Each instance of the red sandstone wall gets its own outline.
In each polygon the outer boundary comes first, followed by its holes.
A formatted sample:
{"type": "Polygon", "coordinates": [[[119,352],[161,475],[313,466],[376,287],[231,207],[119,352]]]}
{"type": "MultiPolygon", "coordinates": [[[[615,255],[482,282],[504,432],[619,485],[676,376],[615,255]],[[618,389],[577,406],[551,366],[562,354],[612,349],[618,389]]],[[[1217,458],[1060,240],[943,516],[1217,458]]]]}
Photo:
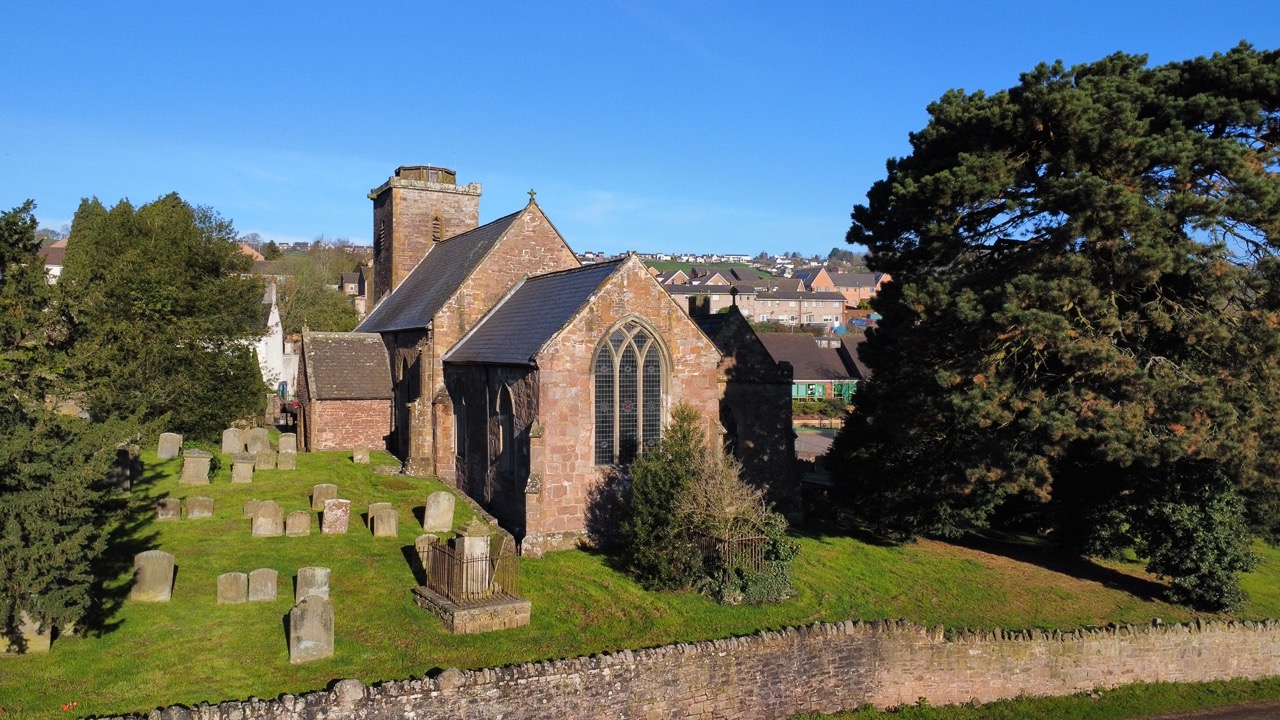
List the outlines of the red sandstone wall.
{"type": "Polygon", "coordinates": [[[385,437],[390,430],[391,400],[330,400],[326,401],[315,401],[312,405],[314,411],[310,419],[311,451],[349,449],[359,446],[382,449],[385,443],[385,437]]]}
{"type": "Polygon", "coordinates": [[[689,403],[704,416],[710,436],[718,443],[719,392],[717,367],[721,354],[634,257],[602,287],[588,311],[576,318],[537,356],[541,379],[539,417],[544,433],[543,465],[529,470],[542,475],[542,490],[530,501],[524,552],[531,554],[573,543],[583,532],[588,496],[600,479],[600,468],[594,463],[594,389],[592,363],[597,345],[619,322],[634,315],[650,325],[665,347],[667,378],[664,418],[669,418],[671,408],[678,403],[689,403]]]}
{"type": "MultiPolygon", "coordinates": [[[[597,718],[717,718],[751,720],[789,717],[801,713],[852,710],[867,702],[883,708],[925,700],[934,705],[993,700],[1026,695],[1064,695],[1136,682],[1187,682],[1280,676],[1280,622],[1101,629],[1048,634],[1041,631],[964,635],[948,641],[942,633],[904,622],[855,623],[851,621],[760,633],[747,637],[465,672],[450,669],[436,677],[366,686],[351,679],[337,683],[329,690],[265,701],[225,703],[202,710],[199,717],[250,720],[312,720],[339,718],[445,720],[475,720],[500,717],[512,720],[593,720],[597,718]]],[[[189,717],[165,710],[161,717],[189,717]]]]}

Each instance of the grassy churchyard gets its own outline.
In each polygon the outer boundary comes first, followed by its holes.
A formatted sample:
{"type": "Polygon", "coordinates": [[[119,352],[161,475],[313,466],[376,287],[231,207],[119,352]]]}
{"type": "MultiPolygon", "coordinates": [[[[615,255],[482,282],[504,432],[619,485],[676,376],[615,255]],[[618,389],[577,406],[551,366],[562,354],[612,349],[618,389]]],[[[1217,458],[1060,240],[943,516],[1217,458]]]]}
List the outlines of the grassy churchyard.
{"type": "MultiPolygon", "coordinates": [[[[6,719],[58,716],[64,703],[77,715],[143,712],[161,706],[296,693],[323,688],[334,678],[354,677],[366,682],[420,676],[444,667],[475,668],[728,636],[824,620],[899,618],[960,628],[1061,628],[1117,622],[1180,621],[1194,614],[1153,599],[1161,587],[1135,563],[1094,563],[1056,559],[1028,540],[981,538],[957,545],[927,540],[900,547],[887,547],[841,535],[797,533],[801,553],[793,565],[797,596],[783,605],[721,606],[696,594],[647,593],[597,552],[572,551],[521,561],[521,593],[533,602],[532,625],[487,635],[455,636],[444,633],[437,617],[415,606],[409,591],[416,583],[409,559],[426,495],[443,487],[434,480],[374,474],[372,466],[391,463],[391,457],[375,453],[371,465],[354,465],[348,453],[299,454],[297,471],[258,471],[251,485],[232,485],[227,455],[211,486],[178,485],[181,459],[159,462],[151,450],[143,453],[145,472],[132,491],[130,519],[116,532],[108,564],[100,630],[56,639],[50,654],[0,658],[0,706],[6,719]],[[331,597],[335,610],[335,657],[302,665],[290,665],[285,630],[297,569],[311,564],[332,568],[331,597]],[[353,506],[348,535],[321,536],[313,514],[311,536],[253,538],[241,508],[248,499],[276,500],[286,512],[307,509],[312,485],[333,482],[353,506]],[[146,604],[127,600],[133,554],[158,548],[176,555],[176,580],[171,602],[146,604]],[[277,569],[281,583],[276,601],[217,606],[216,577],[224,572],[277,569]],[[216,500],[214,518],[154,522],[156,500],[165,497],[209,496],[216,500]],[[373,538],[360,517],[370,502],[392,501],[400,516],[399,538],[373,538]]],[[[1240,617],[1280,617],[1280,551],[1260,547],[1263,565],[1243,580],[1251,598],[1240,617]]],[[[467,505],[457,503],[455,528],[472,518],[467,505]]]]}

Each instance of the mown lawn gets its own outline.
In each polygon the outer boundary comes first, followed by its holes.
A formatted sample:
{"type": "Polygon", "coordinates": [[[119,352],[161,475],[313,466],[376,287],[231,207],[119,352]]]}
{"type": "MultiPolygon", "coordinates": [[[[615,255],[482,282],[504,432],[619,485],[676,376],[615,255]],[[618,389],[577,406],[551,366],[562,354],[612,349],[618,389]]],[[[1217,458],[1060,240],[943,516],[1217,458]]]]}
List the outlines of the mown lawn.
{"type": "MultiPolygon", "coordinates": [[[[121,528],[103,605],[103,630],[56,640],[51,654],[0,659],[0,704],[7,718],[59,716],[61,704],[74,702],[79,715],[143,712],[160,706],[304,692],[326,687],[333,678],[355,677],[367,683],[424,675],[437,668],[492,666],[735,635],[822,620],[906,618],[928,625],[979,628],[1061,628],[1119,622],[1180,621],[1194,614],[1153,599],[1160,587],[1135,564],[1056,561],[1033,543],[977,539],[964,545],[927,541],[900,547],[885,547],[840,535],[798,534],[801,552],[794,566],[796,598],[776,606],[721,607],[698,595],[646,593],[596,552],[566,552],[522,561],[521,592],[534,603],[530,627],[479,636],[450,636],[443,631],[437,618],[413,604],[409,590],[417,583],[408,560],[426,495],[440,487],[434,480],[378,475],[341,453],[300,454],[298,471],[257,472],[252,485],[230,485],[226,463],[211,486],[178,486],[179,460],[160,463],[148,452],[146,475],[133,492],[138,520],[121,528]],[[285,629],[296,569],[308,564],[332,567],[331,595],[336,615],[336,657],[299,666],[289,665],[285,629]],[[285,510],[306,509],[312,484],[333,481],[354,506],[349,535],[320,536],[315,518],[311,537],[252,538],[240,508],[246,499],[275,499],[285,510]],[[126,601],[132,554],[151,547],[175,553],[178,566],[173,601],[162,605],[126,601]],[[214,590],[218,574],[272,566],[281,574],[277,601],[218,607],[214,590]],[[207,494],[217,502],[213,519],[158,523],[150,521],[156,498],[207,494]],[[399,538],[372,538],[359,517],[373,501],[392,501],[400,512],[399,538]]],[[[1239,613],[1246,618],[1280,617],[1280,553],[1260,547],[1265,563],[1245,581],[1252,600],[1239,613]]],[[[470,511],[460,502],[454,527],[470,519],[470,511]]],[[[392,460],[375,454],[374,465],[392,460]]]]}

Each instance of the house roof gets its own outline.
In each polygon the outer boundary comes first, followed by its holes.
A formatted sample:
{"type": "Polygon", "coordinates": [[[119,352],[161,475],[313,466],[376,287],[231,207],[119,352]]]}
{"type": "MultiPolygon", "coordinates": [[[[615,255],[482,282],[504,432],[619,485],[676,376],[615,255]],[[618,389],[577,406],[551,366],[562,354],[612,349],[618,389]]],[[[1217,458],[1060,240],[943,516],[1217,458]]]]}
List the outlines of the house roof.
{"type": "Polygon", "coordinates": [[[829,291],[782,290],[774,291],[768,291],[761,289],[756,293],[758,299],[773,299],[796,300],[823,301],[831,300],[843,302],[845,299],[843,295],[837,292],[829,291]]]}
{"type": "Polygon", "coordinates": [[[880,280],[883,275],[882,273],[829,273],[833,283],[837,287],[844,287],[853,288],[857,287],[870,288],[874,288],[880,280]]]}
{"type": "Polygon", "coordinates": [[[618,260],[527,278],[502,300],[463,340],[444,356],[444,362],[531,365],[535,355],[562,328],[567,324],[604,282],[626,261],[618,260]]]}
{"type": "Polygon", "coordinates": [[[380,335],[371,333],[349,333],[305,332],[303,336],[303,348],[306,377],[311,396],[314,400],[389,399],[393,397],[388,355],[380,335]]]}
{"type": "Polygon", "coordinates": [[[850,360],[853,364],[858,375],[859,379],[866,380],[870,379],[872,375],[872,371],[859,356],[858,345],[866,339],[862,332],[848,332],[841,337],[842,345],[850,360]]]}
{"type": "Polygon", "coordinates": [[[798,333],[760,333],[759,337],[775,361],[786,361],[792,365],[794,382],[823,381],[845,381],[855,379],[841,356],[839,347],[821,347],[813,335],[798,333]]]}
{"type": "Polygon", "coordinates": [[[63,239],[42,248],[38,251],[38,255],[43,257],[45,267],[59,267],[64,265],[64,260],[66,248],[66,240],[63,239]]]}
{"type": "Polygon", "coordinates": [[[485,257],[524,209],[484,225],[436,243],[398,287],[385,296],[357,328],[358,332],[386,332],[430,326],[434,316],[485,257]]]}
{"type": "Polygon", "coordinates": [[[752,281],[765,279],[765,274],[755,268],[745,267],[733,267],[725,268],[710,266],[692,266],[690,278],[708,277],[715,274],[719,274],[728,281],[752,281]]]}
{"type": "Polygon", "coordinates": [[[361,272],[355,271],[357,272],[342,272],[340,280],[340,284],[344,285],[349,284],[358,284],[361,276],[361,272]]]}

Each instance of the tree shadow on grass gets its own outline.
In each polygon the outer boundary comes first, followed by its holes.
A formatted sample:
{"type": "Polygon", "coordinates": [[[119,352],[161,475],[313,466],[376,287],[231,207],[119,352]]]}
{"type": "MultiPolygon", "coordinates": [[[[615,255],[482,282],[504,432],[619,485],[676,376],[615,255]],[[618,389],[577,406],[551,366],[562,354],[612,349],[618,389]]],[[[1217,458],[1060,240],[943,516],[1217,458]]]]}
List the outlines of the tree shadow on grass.
{"type": "Polygon", "coordinates": [[[118,494],[103,511],[117,519],[106,532],[106,550],[93,567],[92,592],[97,602],[90,606],[77,631],[84,635],[99,636],[112,632],[120,627],[122,621],[115,619],[130,593],[134,557],[141,552],[158,548],[158,533],[151,527],[155,517],[157,499],[149,490],[163,474],[155,466],[142,471],[132,482],[132,491],[118,494]]]}
{"type": "Polygon", "coordinates": [[[1167,586],[1154,580],[1133,576],[1099,564],[1092,560],[1060,549],[1048,542],[986,533],[970,533],[960,538],[944,540],[950,544],[1003,557],[1082,580],[1096,582],[1107,588],[1123,592],[1142,600],[1152,602],[1166,602],[1167,586]]]}

